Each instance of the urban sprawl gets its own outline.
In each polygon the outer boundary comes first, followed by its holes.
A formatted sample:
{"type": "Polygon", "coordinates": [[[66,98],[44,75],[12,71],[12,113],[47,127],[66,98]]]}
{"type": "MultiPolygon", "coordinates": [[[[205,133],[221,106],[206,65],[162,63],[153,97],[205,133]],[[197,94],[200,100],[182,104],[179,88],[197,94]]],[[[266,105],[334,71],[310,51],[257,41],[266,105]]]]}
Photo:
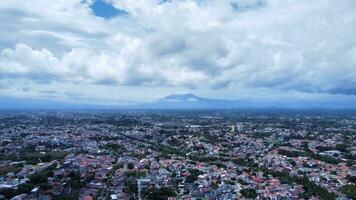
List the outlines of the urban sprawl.
{"type": "Polygon", "coordinates": [[[101,111],[28,111],[7,112],[0,112],[0,199],[38,199],[45,200],[70,199],[93,200],[140,199],[157,200],[194,199],[198,200],[263,199],[277,200],[282,199],[356,199],[356,113],[344,111],[285,111],[281,110],[249,111],[210,110],[211,111],[119,111],[115,112],[101,111]]]}

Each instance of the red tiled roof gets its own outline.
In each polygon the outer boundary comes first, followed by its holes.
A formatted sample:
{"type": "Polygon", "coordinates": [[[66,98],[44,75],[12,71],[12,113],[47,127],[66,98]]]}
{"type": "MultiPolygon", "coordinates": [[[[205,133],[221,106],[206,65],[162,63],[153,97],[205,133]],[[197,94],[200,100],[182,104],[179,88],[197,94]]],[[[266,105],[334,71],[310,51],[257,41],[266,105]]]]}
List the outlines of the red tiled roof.
{"type": "Polygon", "coordinates": [[[93,197],[90,195],[86,195],[88,196],[84,196],[83,200],[93,200],[93,197]]]}

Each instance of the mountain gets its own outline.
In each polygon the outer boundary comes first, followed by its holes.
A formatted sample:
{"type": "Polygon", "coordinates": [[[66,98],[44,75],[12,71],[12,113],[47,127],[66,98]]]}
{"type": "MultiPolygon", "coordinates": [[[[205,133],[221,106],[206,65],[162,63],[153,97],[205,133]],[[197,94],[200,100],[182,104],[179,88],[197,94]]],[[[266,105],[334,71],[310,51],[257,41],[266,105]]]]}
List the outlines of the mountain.
{"type": "Polygon", "coordinates": [[[160,101],[163,102],[195,102],[203,100],[203,98],[201,98],[189,93],[185,94],[180,94],[182,95],[177,94],[173,94],[161,99],[160,101]]]}
{"type": "Polygon", "coordinates": [[[343,101],[303,101],[299,100],[291,101],[256,101],[234,100],[219,99],[199,97],[193,94],[188,93],[186,94],[173,94],[165,97],[155,102],[143,104],[135,105],[130,108],[141,109],[261,109],[265,108],[272,109],[279,109],[277,108],[286,109],[351,109],[356,109],[356,103],[352,101],[347,102],[343,101]]]}
{"type": "Polygon", "coordinates": [[[155,102],[151,103],[143,104],[134,106],[137,108],[144,109],[222,109],[235,108],[254,107],[258,105],[256,104],[245,101],[235,100],[213,99],[201,97],[188,93],[186,94],[173,94],[163,98],[155,102]]]}
{"type": "Polygon", "coordinates": [[[35,109],[55,109],[59,110],[68,109],[76,110],[85,109],[122,110],[145,109],[222,109],[262,109],[266,108],[271,109],[279,109],[277,108],[286,109],[356,109],[356,104],[352,101],[296,101],[256,101],[234,100],[218,99],[201,97],[188,93],[186,94],[173,94],[160,99],[157,101],[149,103],[134,104],[128,105],[122,105],[120,101],[115,105],[106,105],[72,102],[65,102],[57,100],[31,99],[23,99],[11,97],[0,96],[0,110],[12,110],[35,109]]]}

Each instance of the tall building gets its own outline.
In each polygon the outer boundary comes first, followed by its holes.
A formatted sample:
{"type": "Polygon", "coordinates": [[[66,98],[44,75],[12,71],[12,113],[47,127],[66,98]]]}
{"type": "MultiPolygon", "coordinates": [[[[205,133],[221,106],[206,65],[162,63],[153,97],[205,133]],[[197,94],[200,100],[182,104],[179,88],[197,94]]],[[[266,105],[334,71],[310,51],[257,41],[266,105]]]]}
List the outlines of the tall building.
{"type": "Polygon", "coordinates": [[[236,123],[236,131],[239,132],[243,132],[243,124],[241,123],[236,123]]]}
{"type": "Polygon", "coordinates": [[[231,125],[230,128],[230,132],[235,132],[235,125],[231,125]]]}

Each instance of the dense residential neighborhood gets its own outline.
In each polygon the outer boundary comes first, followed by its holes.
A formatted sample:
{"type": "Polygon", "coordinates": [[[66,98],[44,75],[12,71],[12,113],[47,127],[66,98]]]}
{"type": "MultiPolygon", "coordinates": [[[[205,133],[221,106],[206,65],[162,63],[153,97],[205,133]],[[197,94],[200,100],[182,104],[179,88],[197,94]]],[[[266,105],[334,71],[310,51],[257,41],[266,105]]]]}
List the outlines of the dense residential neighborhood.
{"type": "Polygon", "coordinates": [[[126,199],[208,199],[272,199],[356,199],[356,115],[347,112],[291,111],[210,111],[121,111],[115,112],[95,111],[65,111],[1,112],[0,120],[0,199],[44,199],[79,199],[83,200],[126,199]]]}

